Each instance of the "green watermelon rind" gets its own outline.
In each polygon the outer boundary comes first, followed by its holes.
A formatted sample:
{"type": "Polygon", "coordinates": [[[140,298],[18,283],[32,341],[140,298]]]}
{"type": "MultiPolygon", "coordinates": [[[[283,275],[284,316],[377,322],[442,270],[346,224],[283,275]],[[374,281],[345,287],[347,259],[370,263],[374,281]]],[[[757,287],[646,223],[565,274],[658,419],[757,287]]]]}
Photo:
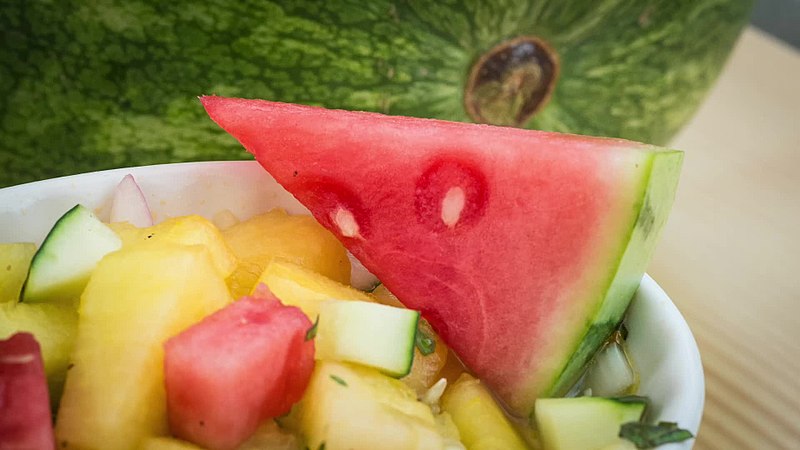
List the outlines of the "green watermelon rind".
{"type": "Polygon", "coordinates": [[[753,0],[637,1],[576,1],[516,0],[435,2],[271,0],[235,2],[220,0],[192,4],[149,0],[89,2],[69,0],[57,2],[5,2],[0,14],[0,137],[0,187],[99,169],[185,161],[249,159],[237,143],[206,119],[195,99],[197,95],[216,94],[459,121],[471,121],[463,107],[465,83],[474,63],[498,44],[523,36],[535,36],[549,43],[559,55],[561,73],[549,102],[524,127],[533,129],[617,137],[657,144],[665,143],[690,118],[716,78],[749,15],[753,0]]]}
{"type": "Polygon", "coordinates": [[[555,397],[565,395],[574,385],[593,356],[614,329],[618,327],[638,287],[653,253],[675,197],[684,154],[679,151],[653,151],[646,163],[650,165],[648,175],[642,179],[640,200],[633,208],[639,212],[631,226],[629,236],[621,250],[616,270],[612,272],[607,284],[604,297],[580,334],[578,342],[570,353],[569,359],[549,386],[543,397],[555,397]]]}

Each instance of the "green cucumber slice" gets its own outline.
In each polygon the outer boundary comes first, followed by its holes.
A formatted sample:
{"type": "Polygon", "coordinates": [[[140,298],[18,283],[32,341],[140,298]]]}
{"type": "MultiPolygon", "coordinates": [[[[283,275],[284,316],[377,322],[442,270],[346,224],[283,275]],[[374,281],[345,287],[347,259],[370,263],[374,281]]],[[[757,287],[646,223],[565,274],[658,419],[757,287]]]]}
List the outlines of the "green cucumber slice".
{"type": "Polygon", "coordinates": [[[596,450],[617,442],[622,423],[641,421],[647,405],[647,398],[631,396],[616,398],[586,397],[568,398],[540,398],[535,401],[535,419],[544,450],[596,450]]]}
{"type": "Polygon", "coordinates": [[[106,254],[121,248],[121,240],[110,228],[103,223],[87,208],[81,205],[77,205],[68,211],[57,221],[32,259],[31,264],[21,298],[23,302],[36,302],[63,303],[73,301],[79,297],[98,261],[106,254]]]}
{"type": "Polygon", "coordinates": [[[321,303],[319,311],[319,323],[316,338],[317,359],[326,359],[356,363],[376,368],[386,374],[396,377],[402,377],[410,372],[414,353],[415,337],[419,315],[417,311],[360,301],[342,301],[330,300],[321,303]]]}

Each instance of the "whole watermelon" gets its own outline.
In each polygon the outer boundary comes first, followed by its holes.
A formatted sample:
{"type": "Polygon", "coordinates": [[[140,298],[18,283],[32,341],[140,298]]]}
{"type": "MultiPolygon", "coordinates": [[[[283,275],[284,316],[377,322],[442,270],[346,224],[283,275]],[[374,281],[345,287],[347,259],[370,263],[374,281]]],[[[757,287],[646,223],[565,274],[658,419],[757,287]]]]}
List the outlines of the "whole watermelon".
{"type": "Polygon", "coordinates": [[[0,186],[103,168],[191,160],[247,158],[240,146],[206,118],[195,96],[206,94],[259,98],[351,109],[620,137],[659,144],[666,142],[691,116],[721,68],[749,13],[751,0],[484,0],[396,1],[383,0],[273,1],[41,0],[5,0],[0,15],[0,186]]]}

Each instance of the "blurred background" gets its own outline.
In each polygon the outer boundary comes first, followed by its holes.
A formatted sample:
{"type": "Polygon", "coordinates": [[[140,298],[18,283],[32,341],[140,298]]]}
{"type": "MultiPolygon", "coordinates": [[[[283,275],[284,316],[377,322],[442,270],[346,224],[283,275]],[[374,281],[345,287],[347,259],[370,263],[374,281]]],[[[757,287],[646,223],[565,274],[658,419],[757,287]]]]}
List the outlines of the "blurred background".
{"type": "Polygon", "coordinates": [[[800,0],[757,0],[751,15],[751,24],[763,31],[779,39],[796,48],[800,48],[800,0]]]}
{"type": "Polygon", "coordinates": [[[739,40],[723,72],[697,114],[672,142],[672,146],[687,151],[678,197],[649,272],[665,288],[686,317],[699,344],[706,375],[706,408],[695,449],[800,449],[800,279],[800,175],[800,63],[800,0],[761,0],[756,3],[749,26],[739,40]]]}

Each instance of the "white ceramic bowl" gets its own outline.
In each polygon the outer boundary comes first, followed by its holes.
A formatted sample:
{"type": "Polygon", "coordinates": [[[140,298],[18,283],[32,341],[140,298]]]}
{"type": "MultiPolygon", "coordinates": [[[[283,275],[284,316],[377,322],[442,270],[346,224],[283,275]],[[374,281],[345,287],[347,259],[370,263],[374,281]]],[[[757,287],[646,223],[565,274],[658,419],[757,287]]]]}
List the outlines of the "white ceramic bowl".
{"type": "MultiPolygon", "coordinates": [[[[194,213],[210,218],[217,212],[228,209],[241,219],[280,206],[293,214],[309,212],[284,190],[254,161],[173,164],[111,170],[66,177],[0,189],[0,242],[15,242],[24,241],[40,243],[54,222],[65,212],[77,203],[93,208],[101,218],[107,217],[114,188],[126,173],[133,174],[146,196],[156,221],[169,217],[194,213]]],[[[649,419],[675,422],[697,434],[704,402],[704,378],[698,350],[694,339],[684,319],[666,294],[649,276],[645,276],[633,302],[628,321],[630,350],[641,375],[641,394],[649,396],[653,402],[649,419]]],[[[691,439],[683,443],[660,447],[665,450],[690,449],[693,443],[691,439]]]]}

